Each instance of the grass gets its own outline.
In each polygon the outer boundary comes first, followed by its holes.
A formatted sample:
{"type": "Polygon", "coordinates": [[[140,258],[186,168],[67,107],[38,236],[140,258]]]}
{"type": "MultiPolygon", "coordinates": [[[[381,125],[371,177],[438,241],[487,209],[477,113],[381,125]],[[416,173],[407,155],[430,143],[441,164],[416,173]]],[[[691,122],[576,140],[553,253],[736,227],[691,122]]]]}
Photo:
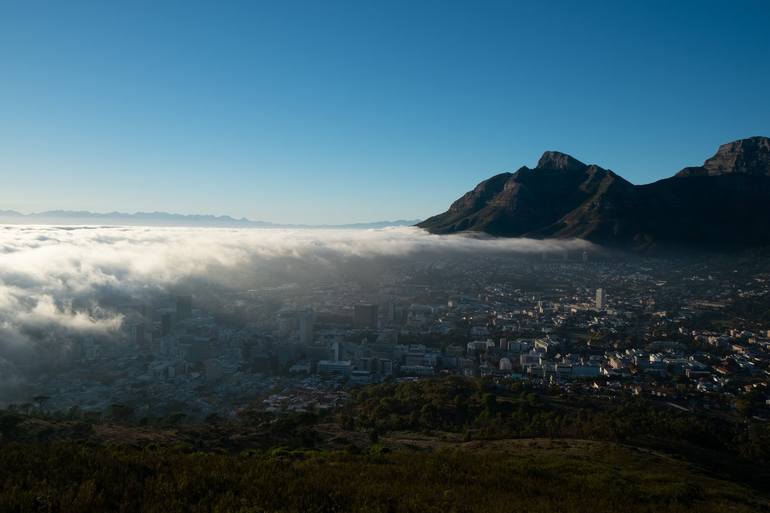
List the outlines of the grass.
{"type": "Polygon", "coordinates": [[[397,439],[386,439],[364,455],[337,451],[248,451],[237,454],[218,452],[194,452],[181,448],[151,446],[127,447],[64,443],[5,446],[0,453],[0,512],[53,511],[64,513],[100,511],[149,512],[431,512],[611,512],[743,512],[770,511],[767,498],[740,485],[707,476],[696,467],[650,451],[605,442],[537,439],[465,442],[425,442],[419,451],[382,449],[398,445],[397,439]]]}

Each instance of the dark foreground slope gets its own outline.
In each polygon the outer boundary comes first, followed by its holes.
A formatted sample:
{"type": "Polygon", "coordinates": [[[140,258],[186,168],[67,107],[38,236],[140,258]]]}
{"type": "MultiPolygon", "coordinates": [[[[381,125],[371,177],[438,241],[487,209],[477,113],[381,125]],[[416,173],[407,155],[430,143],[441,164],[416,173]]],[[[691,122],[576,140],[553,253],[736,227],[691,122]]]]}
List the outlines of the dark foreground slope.
{"type": "Polygon", "coordinates": [[[489,381],[450,377],[365,387],[355,392],[350,402],[336,411],[319,414],[283,415],[246,411],[238,420],[211,419],[202,425],[183,425],[176,417],[119,422],[108,413],[100,420],[57,414],[24,415],[0,411],[0,512],[32,511],[81,512],[91,511],[380,512],[482,511],[589,512],[770,511],[767,492],[770,433],[764,420],[690,413],[638,398],[603,399],[580,394],[568,397],[555,390],[536,390],[520,383],[496,384],[489,381]]]}
{"type": "Polygon", "coordinates": [[[635,186],[612,172],[593,165],[586,165],[567,155],[556,152],[546,152],[534,169],[523,167],[514,173],[504,173],[485,181],[453,203],[446,212],[430,218],[417,225],[433,233],[482,232],[497,236],[545,238],[580,238],[608,246],[639,249],[654,247],[680,247],[718,250],[756,247],[770,245],[770,138],[757,137],[725,144],[703,166],[686,168],[673,177],[647,185],[635,186]]]}
{"type": "Polygon", "coordinates": [[[180,512],[423,512],[595,512],[746,512],[769,511],[767,499],[742,486],[705,476],[696,468],[661,455],[609,443],[529,439],[494,443],[477,442],[454,444],[424,452],[410,451],[383,452],[378,446],[366,453],[303,451],[254,451],[237,454],[191,452],[180,448],[117,447],[65,444],[7,447],[0,454],[0,510],[6,512],[55,511],[63,513],[107,511],[175,513],[180,512]]]}

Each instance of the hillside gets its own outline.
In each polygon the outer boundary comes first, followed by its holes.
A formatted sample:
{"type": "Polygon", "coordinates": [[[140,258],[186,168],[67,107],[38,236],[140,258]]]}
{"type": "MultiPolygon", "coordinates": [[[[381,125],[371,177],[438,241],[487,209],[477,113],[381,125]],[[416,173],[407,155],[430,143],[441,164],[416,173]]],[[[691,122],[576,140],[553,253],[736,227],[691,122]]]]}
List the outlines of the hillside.
{"type": "Polygon", "coordinates": [[[182,415],[153,419],[131,419],[117,406],[101,415],[79,411],[23,414],[15,410],[0,413],[0,511],[187,511],[383,511],[394,512],[451,511],[562,511],[566,512],[653,511],[770,511],[770,498],[766,495],[767,463],[770,459],[770,434],[764,421],[694,414],[633,397],[610,401],[579,395],[568,397],[554,391],[537,391],[521,383],[496,384],[490,381],[450,377],[370,386],[354,391],[350,402],[333,412],[277,415],[256,409],[242,411],[237,419],[208,418],[205,423],[187,423],[182,415]]]}
{"type": "Polygon", "coordinates": [[[429,451],[388,451],[377,445],[365,453],[284,450],[254,451],[237,454],[192,452],[183,448],[86,446],[73,444],[5,448],[0,454],[0,511],[55,511],[63,513],[92,511],[163,512],[215,511],[220,512],[482,512],[525,511],[534,512],[715,512],[745,512],[770,511],[767,499],[744,487],[704,475],[697,468],[661,455],[609,443],[528,439],[504,442],[456,444],[429,451]]]}

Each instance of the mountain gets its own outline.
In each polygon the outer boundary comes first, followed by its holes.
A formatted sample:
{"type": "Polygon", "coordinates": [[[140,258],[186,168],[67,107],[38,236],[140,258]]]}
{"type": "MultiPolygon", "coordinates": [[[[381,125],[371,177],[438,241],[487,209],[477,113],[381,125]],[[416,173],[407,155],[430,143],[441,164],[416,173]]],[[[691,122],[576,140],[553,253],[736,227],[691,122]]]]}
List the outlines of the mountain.
{"type": "Polygon", "coordinates": [[[104,225],[151,226],[170,226],[256,228],[312,228],[335,229],[373,229],[397,226],[413,226],[418,221],[414,220],[379,221],[368,223],[357,223],[332,225],[281,224],[261,221],[254,221],[244,218],[234,218],[230,216],[199,215],[195,214],[190,215],[161,212],[146,212],[126,213],[120,212],[98,213],[83,211],[56,210],[25,214],[11,210],[0,210],[0,223],[21,224],[104,225]]]}
{"type": "Polygon", "coordinates": [[[722,145],[714,156],[705,161],[704,166],[685,168],[676,175],[680,177],[695,176],[715,176],[727,174],[770,175],[770,140],[766,137],[753,137],[747,139],[739,140],[722,145]]]}
{"type": "Polygon", "coordinates": [[[451,205],[449,209],[417,225],[433,233],[484,232],[496,236],[546,238],[579,238],[607,246],[640,249],[667,247],[726,249],[770,245],[770,138],[753,137],[722,145],[716,154],[701,166],[685,168],[674,176],[651,184],[634,185],[613,172],[594,165],[587,165],[568,155],[553,151],[545,152],[534,169],[523,167],[512,173],[502,173],[482,182],[451,205]]]}

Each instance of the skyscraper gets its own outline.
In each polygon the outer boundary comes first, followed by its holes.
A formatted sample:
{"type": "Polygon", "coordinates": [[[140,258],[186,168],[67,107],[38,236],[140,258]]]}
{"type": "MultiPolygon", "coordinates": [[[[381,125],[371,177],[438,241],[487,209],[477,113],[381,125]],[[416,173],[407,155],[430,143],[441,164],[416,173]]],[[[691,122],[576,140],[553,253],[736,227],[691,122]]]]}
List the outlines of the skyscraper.
{"type": "Polygon", "coordinates": [[[190,317],[192,313],[192,297],[188,295],[179,295],[176,299],[176,311],[178,320],[182,320],[186,319],[190,317]]]}
{"type": "Polygon", "coordinates": [[[359,328],[377,329],[378,313],[378,306],[371,304],[360,304],[354,306],[354,325],[359,328]]]}
{"type": "Polygon", "coordinates": [[[596,310],[603,310],[606,305],[606,299],[605,292],[603,288],[597,288],[596,291],[595,306],[596,310]]]}
{"type": "Polygon", "coordinates": [[[309,308],[298,313],[298,333],[300,342],[304,344],[311,344],[314,339],[314,314],[313,310],[309,308]]]}
{"type": "Polygon", "coordinates": [[[160,318],[161,322],[161,336],[166,336],[170,334],[173,328],[173,318],[172,313],[167,311],[162,313],[160,318]]]}

